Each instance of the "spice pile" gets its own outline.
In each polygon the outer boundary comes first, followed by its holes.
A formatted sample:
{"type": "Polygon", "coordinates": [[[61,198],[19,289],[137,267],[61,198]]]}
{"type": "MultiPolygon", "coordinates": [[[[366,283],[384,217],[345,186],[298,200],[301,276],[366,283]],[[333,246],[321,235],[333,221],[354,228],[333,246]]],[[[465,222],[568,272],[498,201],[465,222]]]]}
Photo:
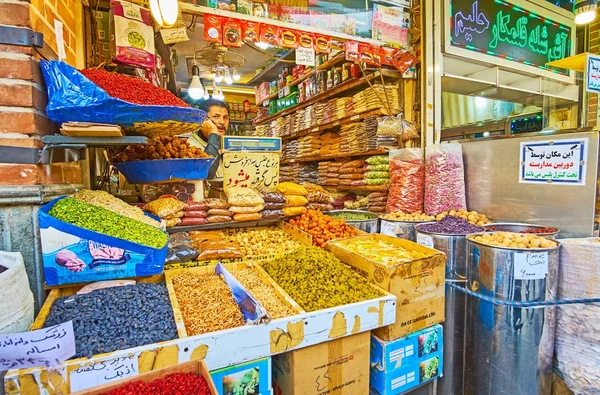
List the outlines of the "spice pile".
{"type": "Polygon", "coordinates": [[[277,229],[262,229],[258,230],[250,230],[246,232],[234,234],[225,239],[239,244],[239,249],[244,256],[260,256],[293,251],[300,247],[300,243],[294,240],[284,231],[277,229]]]}
{"type": "Polygon", "coordinates": [[[481,226],[485,225],[491,222],[486,215],[478,213],[477,211],[468,211],[464,209],[456,210],[452,210],[449,212],[442,212],[436,216],[436,220],[439,221],[449,215],[458,217],[468,221],[472,224],[476,225],[481,226]]]}
{"type": "Polygon", "coordinates": [[[244,318],[231,293],[229,286],[218,276],[212,273],[202,274],[192,271],[187,271],[173,277],[172,282],[188,336],[193,336],[216,331],[229,329],[245,325],[244,318]]]}
{"type": "Polygon", "coordinates": [[[71,196],[75,199],[100,207],[121,215],[144,223],[156,227],[160,227],[160,222],[157,221],[144,214],[143,210],[138,207],[128,204],[105,191],[97,190],[83,190],[71,196]]]}
{"type": "Polygon", "coordinates": [[[201,149],[191,146],[187,139],[180,139],[176,137],[160,137],[154,139],[155,145],[145,144],[139,144],[129,145],[123,150],[115,154],[112,159],[113,163],[124,162],[148,160],[179,159],[206,158],[211,157],[201,149]]]}
{"type": "Polygon", "coordinates": [[[167,375],[163,378],[154,380],[150,382],[135,381],[113,390],[109,391],[104,395],[210,395],[211,393],[208,385],[204,377],[196,375],[192,373],[175,373],[167,375]]]}
{"type": "Polygon", "coordinates": [[[334,245],[358,254],[374,262],[383,264],[388,266],[392,266],[427,257],[428,254],[416,251],[412,251],[383,240],[371,238],[367,239],[351,239],[341,240],[333,242],[334,245]]]}
{"type": "Polygon", "coordinates": [[[265,270],[303,309],[309,312],[337,306],[349,304],[380,297],[381,295],[375,288],[332,254],[316,247],[302,247],[294,254],[266,262],[262,265],[265,270]]]}
{"type": "Polygon", "coordinates": [[[380,218],[387,220],[407,222],[425,222],[434,221],[435,217],[431,216],[418,212],[412,213],[410,214],[399,211],[397,212],[391,213],[383,215],[380,218]]]}
{"type": "Polygon", "coordinates": [[[287,306],[284,302],[280,300],[273,288],[262,281],[253,269],[244,269],[244,270],[233,272],[234,277],[248,290],[267,311],[273,319],[276,319],[290,316],[298,314],[291,308],[287,306]]]}
{"type": "Polygon", "coordinates": [[[90,357],[96,354],[110,352],[175,339],[177,335],[175,323],[167,289],[164,284],[139,283],[135,285],[128,285],[94,290],[89,293],[63,297],[56,300],[43,326],[48,327],[72,320],[77,352],[74,358],[83,357],[90,357]]]}
{"type": "Polygon", "coordinates": [[[555,241],[539,236],[528,234],[527,235],[507,232],[499,232],[495,233],[472,236],[468,236],[468,239],[484,244],[492,246],[510,248],[530,249],[543,248],[553,248],[558,245],[555,241]]]}
{"type": "Polygon", "coordinates": [[[191,107],[171,92],[155,86],[150,83],[137,78],[127,76],[98,69],[85,69],[80,72],[105,91],[111,96],[134,104],[147,105],[156,105],[186,107],[191,107]]]}
{"type": "Polygon", "coordinates": [[[349,225],[342,219],[336,219],[317,210],[307,210],[309,211],[298,218],[290,219],[290,224],[296,226],[311,235],[313,239],[313,245],[323,247],[328,241],[341,238],[351,237],[356,235],[356,229],[349,225]]]}
{"type": "Polygon", "coordinates": [[[473,233],[482,232],[483,228],[472,224],[466,220],[452,215],[449,215],[434,223],[430,223],[418,225],[414,227],[418,231],[422,231],[432,233],[462,235],[473,233]]]}
{"type": "Polygon", "coordinates": [[[55,203],[48,214],[64,222],[86,229],[117,238],[158,249],[162,248],[167,244],[168,238],[167,234],[153,226],[122,216],[104,208],[94,205],[86,203],[77,199],[67,197],[55,203]]]}

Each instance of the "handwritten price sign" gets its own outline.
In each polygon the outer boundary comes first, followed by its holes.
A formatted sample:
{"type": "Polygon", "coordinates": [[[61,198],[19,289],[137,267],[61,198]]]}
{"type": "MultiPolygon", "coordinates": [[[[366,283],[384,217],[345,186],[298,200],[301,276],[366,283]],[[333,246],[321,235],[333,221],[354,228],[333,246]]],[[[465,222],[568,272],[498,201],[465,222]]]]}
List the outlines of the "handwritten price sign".
{"type": "Polygon", "coordinates": [[[587,65],[586,73],[587,77],[586,91],[600,93],[600,57],[592,54],[588,54],[587,65]]]}
{"type": "Polygon", "coordinates": [[[250,152],[227,152],[223,154],[223,181],[225,189],[236,186],[243,187],[250,187],[263,192],[272,190],[277,186],[279,179],[279,168],[280,154],[267,152],[256,153],[250,152]]]}
{"type": "Polygon", "coordinates": [[[0,371],[12,369],[20,369],[40,366],[53,367],[58,365],[75,354],[75,340],[73,330],[72,321],[30,332],[6,335],[0,335],[0,371]]]}
{"type": "Polygon", "coordinates": [[[587,139],[579,140],[541,141],[527,143],[521,143],[519,183],[554,183],[566,185],[585,185],[586,166],[587,154],[587,139]]]}
{"type": "Polygon", "coordinates": [[[92,387],[108,383],[114,381],[134,376],[138,374],[138,359],[136,355],[129,355],[131,356],[117,358],[87,365],[77,368],[70,373],[70,384],[71,392],[81,391],[92,387]]]}
{"type": "Polygon", "coordinates": [[[538,253],[515,253],[514,258],[514,275],[516,280],[529,280],[542,279],[546,278],[548,271],[548,252],[540,252],[538,253]]]}

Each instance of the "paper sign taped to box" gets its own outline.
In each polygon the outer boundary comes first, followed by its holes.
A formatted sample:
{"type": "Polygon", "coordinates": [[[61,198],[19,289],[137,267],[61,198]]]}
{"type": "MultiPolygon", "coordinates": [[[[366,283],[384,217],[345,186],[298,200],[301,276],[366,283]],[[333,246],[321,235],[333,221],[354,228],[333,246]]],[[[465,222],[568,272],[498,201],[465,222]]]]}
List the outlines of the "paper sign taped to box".
{"type": "Polygon", "coordinates": [[[262,192],[274,190],[279,181],[279,173],[280,153],[275,153],[263,152],[259,153],[245,152],[227,152],[223,154],[223,184],[225,189],[236,186],[241,187],[250,187],[262,192]]]}
{"type": "Polygon", "coordinates": [[[0,371],[12,369],[19,369],[40,366],[53,367],[58,365],[75,354],[75,342],[72,321],[34,331],[29,332],[5,335],[0,335],[0,371]]]}

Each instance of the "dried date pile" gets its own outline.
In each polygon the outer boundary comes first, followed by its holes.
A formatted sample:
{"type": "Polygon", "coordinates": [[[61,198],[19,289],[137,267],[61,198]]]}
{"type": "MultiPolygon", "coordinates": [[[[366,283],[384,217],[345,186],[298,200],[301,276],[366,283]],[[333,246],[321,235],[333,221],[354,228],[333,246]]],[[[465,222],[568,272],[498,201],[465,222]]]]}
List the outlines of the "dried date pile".
{"type": "Polygon", "coordinates": [[[206,158],[211,157],[201,149],[191,146],[187,139],[180,139],[176,137],[160,137],[155,139],[155,145],[137,144],[127,146],[123,151],[118,153],[113,156],[113,163],[145,160],[176,159],[183,159],[206,158]]]}
{"type": "Polygon", "coordinates": [[[84,357],[90,357],[96,354],[110,352],[174,339],[178,336],[167,289],[163,284],[138,283],[134,285],[106,288],[93,291],[87,294],[68,296],[57,299],[50,311],[45,323],[45,328],[72,320],[76,344],[76,354],[73,358],[84,357]]]}

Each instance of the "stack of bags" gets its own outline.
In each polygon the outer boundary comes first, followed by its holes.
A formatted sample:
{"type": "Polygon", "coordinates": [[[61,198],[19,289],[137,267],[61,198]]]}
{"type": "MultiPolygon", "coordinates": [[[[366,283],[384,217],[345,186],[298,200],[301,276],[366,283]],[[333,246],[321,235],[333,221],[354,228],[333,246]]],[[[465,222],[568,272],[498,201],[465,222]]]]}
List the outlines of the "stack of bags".
{"type": "Polygon", "coordinates": [[[331,99],[324,105],[323,112],[323,116],[321,120],[322,123],[329,123],[337,120],[337,103],[338,99],[331,99]]]}
{"type": "Polygon", "coordinates": [[[334,200],[332,196],[325,191],[322,187],[311,183],[306,183],[302,184],[308,192],[307,198],[309,202],[306,209],[312,209],[322,211],[331,211],[333,208],[332,204],[334,200]]]}
{"type": "Polygon", "coordinates": [[[386,206],[388,197],[388,191],[384,192],[374,192],[368,195],[368,199],[367,210],[371,212],[378,213],[385,213],[386,206]]]}
{"type": "Polygon", "coordinates": [[[276,137],[282,136],[284,132],[286,124],[285,120],[286,119],[282,117],[278,117],[270,123],[270,124],[272,131],[272,135],[276,137]]]}
{"type": "Polygon", "coordinates": [[[303,214],[307,211],[306,206],[308,202],[307,196],[308,192],[305,188],[298,184],[293,182],[283,182],[277,185],[277,190],[283,194],[286,200],[286,205],[282,210],[285,216],[294,216],[303,214]]]}
{"type": "Polygon", "coordinates": [[[366,208],[367,208],[369,200],[368,196],[358,196],[354,199],[346,200],[344,203],[344,207],[345,209],[356,210],[362,210],[366,208]]]}
{"type": "Polygon", "coordinates": [[[366,150],[366,145],[367,143],[365,131],[365,125],[361,121],[356,123],[352,123],[342,126],[340,133],[341,140],[340,141],[340,153],[349,153],[360,152],[366,150]]]}
{"type": "Polygon", "coordinates": [[[252,188],[235,187],[231,187],[224,190],[230,205],[229,210],[233,215],[233,219],[236,221],[250,221],[259,220],[261,217],[260,211],[264,210],[264,201],[260,194],[252,188]]]}
{"type": "Polygon", "coordinates": [[[280,180],[281,182],[292,181],[297,180],[300,174],[300,164],[298,163],[292,163],[294,164],[284,165],[280,166],[279,174],[280,176],[280,180]]]}
{"type": "Polygon", "coordinates": [[[353,191],[348,193],[338,193],[334,194],[334,201],[332,205],[334,210],[341,210],[345,208],[345,203],[348,201],[352,201],[352,202],[356,200],[356,195],[353,191]]]}
{"type": "Polygon", "coordinates": [[[323,111],[325,104],[319,103],[317,103],[312,106],[311,107],[310,115],[311,119],[311,122],[310,127],[316,126],[321,123],[321,120],[323,116],[323,111]]]}
{"type": "Polygon", "coordinates": [[[304,109],[300,110],[296,113],[296,118],[298,121],[298,127],[296,128],[296,132],[310,128],[312,125],[311,114],[311,110],[313,106],[309,106],[304,109]]]}
{"type": "Polygon", "coordinates": [[[173,197],[161,197],[145,205],[143,209],[164,221],[165,221],[167,229],[179,225],[182,221],[186,204],[179,200],[173,197]]]}
{"type": "Polygon", "coordinates": [[[300,166],[300,172],[297,181],[301,183],[314,183],[318,182],[319,173],[318,171],[318,167],[317,163],[305,163],[300,166]]]}
{"type": "Polygon", "coordinates": [[[207,218],[208,223],[215,223],[228,222],[232,220],[232,213],[228,210],[229,206],[228,202],[222,199],[212,198],[206,198],[203,202],[208,208],[207,214],[208,214],[207,218]]]}
{"type": "Polygon", "coordinates": [[[341,165],[339,171],[339,186],[360,186],[364,185],[364,160],[352,160],[354,161],[347,162],[341,165]]]}
{"type": "Polygon", "coordinates": [[[332,162],[323,161],[318,163],[318,179],[317,183],[320,185],[328,185],[327,182],[327,174],[329,169],[329,165],[334,162],[332,162]]]}
{"type": "Polygon", "coordinates": [[[298,140],[292,140],[287,142],[288,143],[284,145],[282,155],[282,160],[289,160],[297,158],[298,152],[298,140]]]}
{"type": "Polygon", "coordinates": [[[377,156],[372,156],[366,160],[365,172],[364,176],[366,185],[375,185],[382,186],[390,184],[389,161],[389,155],[379,155],[377,156]]]}
{"type": "Polygon", "coordinates": [[[270,126],[271,125],[266,124],[264,125],[258,125],[255,127],[255,131],[254,135],[257,136],[273,137],[272,130],[270,126]]]}
{"type": "Polygon", "coordinates": [[[376,84],[354,95],[354,110],[358,113],[364,112],[377,109],[390,110],[395,113],[399,111],[399,98],[398,85],[385,85],[385,91],[383,85],[379,84],[376,84]],[[387,99],[387,108],[384,104],[387,99]]]}
{"type": "Polygon", "coordinates": [[[262,218],[276,218],[285,216],[282,210],[286,207],[286,201],[285,197],[280,191],[274,191],[263,194],[263,199],[265,203],[263,211],[261,212],[262,218]]]}
{"type": "Polygon", "coordinates": [[[340,180],[339,178],[340,174],[339,172],[342,165],[342,163],[340,162],[331,162],[328,167],[326,175],[326,184],[323,185],[337,186],[340,185],[340,180]]]}
{"type": "Polygon", "coordinates": [[[320,155],[332,155],[339,154],[340,152],[341,136],[337,133],[332,132],[328,132],[320,135],[321,142],[320,155]]]}
{"type": "Polygon", "coordinates": [[[336,105],[336,113],[335,115],[337,119],[341,119],[353,115],[354,111],[353,100],[351,97],[344,97],[338,99],[336,105]]]}
{"type": "Polygon", "coordinates": [[[299,140],[297,151],[298,157],[301,158],[317,156],[320,154],[321,140],[319,135],[309,135],[298,138],[298,142],[299,140]]]}
{"type": "Polygon", "coordinates": [[[390,135],[383,135],[379,134],[378,121],[376,117],[369,117],[364,120],[367,137],[368,141],[367,146],[368,150],[376,150],[383,147],[391,147],[395,146],[396,142],[396,136],[390,135]]]}

